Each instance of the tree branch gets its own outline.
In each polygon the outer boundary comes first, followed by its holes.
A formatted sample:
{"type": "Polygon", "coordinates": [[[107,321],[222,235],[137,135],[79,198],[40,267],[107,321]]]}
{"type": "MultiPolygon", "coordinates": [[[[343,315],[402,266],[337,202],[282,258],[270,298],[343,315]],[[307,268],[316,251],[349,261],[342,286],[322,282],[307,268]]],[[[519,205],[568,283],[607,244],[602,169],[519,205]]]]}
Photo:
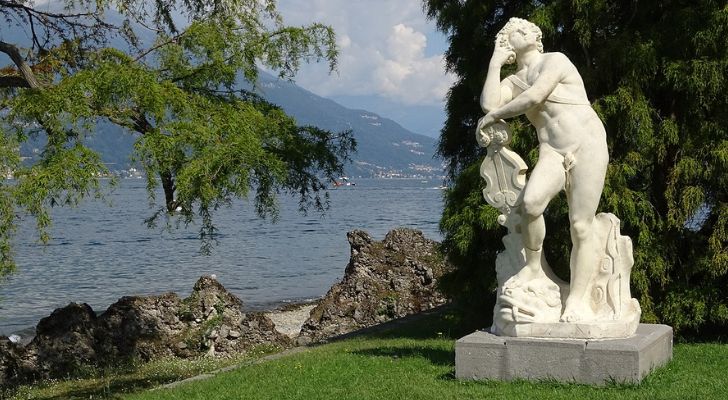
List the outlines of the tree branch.
{"type": "Polygon", "coordinates": [[[13,1],[0,0],[0,6],[9,8],[16,9],[50,18],[55,18],[62,19],[73,18],[92,17],[96,15],[92,12],[86,13],[80,13],[72,14],[56,13],[38,10],[32,7],[27,6],[23,4],[13,1]]]}
{"type": "MultiPolygon", "coordinates": [[[[43,31],[50,38],[66,40],[69,33],[75,38],[99,40],[104,41],[108,40],[108,36],[103,33],[119,30],[118,26],[103,20],[103,8],[85,12],[55,12],[39,10],[21,1],[5,0],[0,0],[0,9],[4,15],[8,15],[24,19],[22,24],[29,24],[34,48],[36,44],[42,51],[43,47],[40,42],[38,34],[43,31]]],[[[90,5],[86,7],[88,11],[90,5]]]]}
{"type": "Polygon", "coordinates": [[[134,129],[141,134],[145,134],[149,133],[153,130],[153,126],[142,112],[138,110],[135,110],[131,117],[134,125],[134,129]]]}
{"type": "Polygon", "coordinates": [[[187,31],[185,31],[177,35],[176,35],[165,41],[157,44],[149,48],[134,59],[135,63],[139,61],[147,55],[156,50],[160,48],[175,42],[187,33],[187,31]]]}
{"type": "Polygon", "coordinates": [[[35,28],[34,21],[34,17],[32,13],[28,10],[26,10],[26,12],[31,30],[32,36],[32,40],[33,44],[38,46],[39,49],[43,49],[38,39],[38,37],[35,28]]]}
{"type": "Polygon", "coordinates": [[[41,86],[31,68],[21,56],[17,47],[3,41],[0,41],[0,51],[8,55],[20,71],[22,78],[27,83],[27,87],[34,88],[40,88],[41,86]]]}

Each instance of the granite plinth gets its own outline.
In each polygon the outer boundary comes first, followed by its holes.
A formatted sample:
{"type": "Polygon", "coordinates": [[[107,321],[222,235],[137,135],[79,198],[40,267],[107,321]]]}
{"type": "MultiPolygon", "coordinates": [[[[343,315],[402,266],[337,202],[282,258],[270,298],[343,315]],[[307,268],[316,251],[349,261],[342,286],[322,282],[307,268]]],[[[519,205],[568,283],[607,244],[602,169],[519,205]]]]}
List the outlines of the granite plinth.
{"type": "Polygon", "coordinates": [[[497,336],[485,331],[477,331],[458,340],[456,344],[456,377],[460,379],[481,380],[502,380],[525,379],[529,380],[552,379],[559,381],[601,385],[612,382],[638,383],[654,369],[667,363],[672,357],[673,330],[667,325],[640,324],[635,334],[629,338],[615,339],[551,339],[497,336]]]}

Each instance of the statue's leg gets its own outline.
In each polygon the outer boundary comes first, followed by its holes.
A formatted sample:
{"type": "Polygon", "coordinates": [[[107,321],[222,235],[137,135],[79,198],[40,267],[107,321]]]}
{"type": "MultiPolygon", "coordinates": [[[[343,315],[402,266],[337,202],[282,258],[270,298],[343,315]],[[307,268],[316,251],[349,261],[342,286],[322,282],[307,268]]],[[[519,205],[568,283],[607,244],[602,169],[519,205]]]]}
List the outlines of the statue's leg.
{"type": "Polygon", "coordinates": [[[572,247],[570,262],[571,279],[570,284],[570,290],[561,319],[565,322],[572,322],[591,318],[592,311],[587,298],[587,290],[598,268],[598,263],[596,257],[596,239],[594,232],[593,223],[603,188],[608,160],[606,151],[598,152],[587,149],[576,155],[576,164],[570,171],[569,185],[567,189],[572,247]]]}
{"type": "Polygon", "coordinates": [[[522,216],[521,231],[526,258],[526,265],[512,278],[507,286],[515,286],[533,279],[545,277],[541,262],[542,245],[545,237],[545,225],[543,217],[543,212],[550,201],[564,186],[563,157],[548,146],[541,145],[539,159],[530,176],[523,192],[522,216]]]}

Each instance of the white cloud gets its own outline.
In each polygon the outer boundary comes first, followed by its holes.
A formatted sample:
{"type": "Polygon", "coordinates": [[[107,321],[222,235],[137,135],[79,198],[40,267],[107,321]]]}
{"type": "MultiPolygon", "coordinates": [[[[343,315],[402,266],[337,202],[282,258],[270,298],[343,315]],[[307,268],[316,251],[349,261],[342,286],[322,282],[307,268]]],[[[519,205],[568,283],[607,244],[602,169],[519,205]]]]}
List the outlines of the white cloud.
{"type": "Polygon", "coordinates": [[[352,43],[350,37],[347,35],[342,35],[337,38],[337,44],[341,50],[349,47],[352,43]]]}
{"type": "Polygon", "coordinates": [[[427,40],[423,33],[415,31],[414,29],[403,24],[398,24],[393,27],[391,34],[387,41],[387,45],[390,57],[398,61],[409,62],[416,61],[423,58],[427,40]]]}
{"type": "Polygon", "coordinates": [[[280,0],[278,6],[288,24],[301,25],[313,22],[321,22],[332,26],[337,34],[337,40],[340,50],[338,73],[329,76],[324,65],[305,66],[296,78],[298,84],[322,96],[369,95],[378,95],[403,104],[414,105],[443,104],[445,95],[455,78],[445,73],[445,64],[442,55],[443,49],[428,48],[428,37],[442,37],[435,29],[434,24],[426,19],[421,7],[421,0],[311,0],[304,2],[297,0],[280,0]]]}

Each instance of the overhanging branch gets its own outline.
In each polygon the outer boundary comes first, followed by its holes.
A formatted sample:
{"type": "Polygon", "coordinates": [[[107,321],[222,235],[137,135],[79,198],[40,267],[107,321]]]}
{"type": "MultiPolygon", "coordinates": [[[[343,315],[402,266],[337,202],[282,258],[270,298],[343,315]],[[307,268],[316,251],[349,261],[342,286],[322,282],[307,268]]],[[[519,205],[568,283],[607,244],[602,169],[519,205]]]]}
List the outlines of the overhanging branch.
{"type": "Polygon", "coordinates": [[[39,10],[33,7],[22,4],[15,1],[0,0],[0,6],[9,8],[14,9],[20,10],[48,18],[67,19],[73,18],[94,17],[94,12],[74,13],[58,13],[47,11],[39,10]]]}
{"type": "MultiPolygon", "coordinates": [[[[17,47],[6,42],[0,41],[0,51],[8,55],[19,70],[22,76],[23,77],[6,77],[8,78],[21,79],[25,81],[26,85],[17,85],[12,87],[21,87],[40,88],[41,86],[31,68],[28,64],[22,57],[17,47]]],[[[10,87],[12,86],[5,86],[10,87]]]]}

